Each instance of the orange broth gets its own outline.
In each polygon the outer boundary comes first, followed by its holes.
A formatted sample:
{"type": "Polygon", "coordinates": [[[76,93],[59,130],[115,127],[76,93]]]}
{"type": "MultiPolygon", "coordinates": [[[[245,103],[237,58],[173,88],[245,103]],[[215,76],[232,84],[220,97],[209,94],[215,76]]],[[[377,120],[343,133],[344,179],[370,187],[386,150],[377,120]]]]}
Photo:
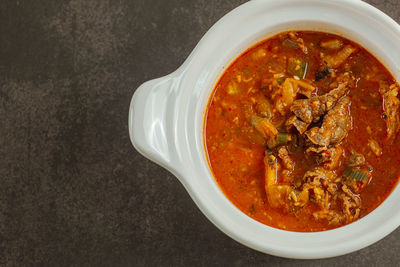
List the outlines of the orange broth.
{"type": "MultiPolygon", "coordinates": [[[[373,55],[356,43],[339,36],[320,32],[302,31],[296,33],[297,37],[303,38],[308,54],[302,53],[299,48],[288,46],[283,43],[288,33],[283,33],[256,44],[241,55],[227,68],[217,83],[209,103],[204,128],[206,148],[211,169],[217,183],[228,199],[239,209],[252,218],[266,225],[285,230],[303,232],[321,231],[335,228],[346,224],[345,222],[333,225],[323,220],[316,220],[312,214],[318,207],[311,202],[300,209],[292,210],[271,207],[268,202],[265,190],[265,174],[264,159],[266,147],[265,141],[246,118],[246,113],[250,109],[254,109],[254,95],[262,93],[268,98],[272,97],[265,88],[269,86],[268,78],[278,73],[283,73],[287,76],[288,59],[293,56],[308,63],[304,79],[316,86],[316,95],[320,95],[329,91],[329,85],[335,77],[329,77],[316,81],[316,73],[321,70],[321,53],[326,54],[332,53],[319,45],[321,41],[331,39],[340,40],[343,45],[350,44],[357,48],[357,52],[350,56],[347,62],[333,71],[337,74],[347,71],[356,77],[356,83],[348,94],[351,101],[350,112],[352,119],[352,127],[347,136],[342,142],[346,155],[351,147],[363,154],[371,169],[372,177],[366,187],[359,195],[362,204],[359,218],[365,216],[381,204],[393,190],[398,183],[400,160],[400,137],[391,142],[386,139],[386,128],[379,88],[381,81],[390,84],[396,83],[394,77],[373,55]],[[382,149],[382,156],[377,156],[371,152],[367,144],[370,138],[376,140],[382,149]],[[231,90],[236,90],[233,95],[231,90]]],[[[315,165],[305,154],[304,149],[289,154],[296,164],[291,176],[300,177],[315,165]]],[[[335,170],[336,174],[341,175],[345,168],[343,162],[335,170]]],[[[278,180],[284,179],[278,174],[278,180]]]]}

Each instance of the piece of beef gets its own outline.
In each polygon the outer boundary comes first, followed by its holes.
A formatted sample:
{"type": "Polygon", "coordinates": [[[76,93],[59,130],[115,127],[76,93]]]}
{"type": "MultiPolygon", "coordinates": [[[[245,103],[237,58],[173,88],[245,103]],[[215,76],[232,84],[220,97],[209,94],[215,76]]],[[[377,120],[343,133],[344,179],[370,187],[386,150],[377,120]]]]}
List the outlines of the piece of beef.
{"type": "Polygon", "coordinates": [[[296,128],[302,135],[308,127],[313,121],[315,122],[319,120],[322,115],[323,115],[331,109],[332,109],[335,104],[348,90],[349,79],[343,79],[343,82],[339,83],[338,87],[323,95],[319,96],[315,96],[308,99],[299,99],[294,101],[290,108],[291,111],[295,114],[298,119],[294,124],[296,128]]]}
{"type": "Polygon", "coordinates": [[[317,220],[327,220],[330,225],[336,225],[340,224],[344,220],[342,215],[335,211],[327,209],[323,209],[319,211],[313,213],[314,218],[317,220]]]}
{"type": "Polygon", "coordinates": [[[294,79],[295,78],[286,78],[279,90],[275,92],[275,98],[274,96],[276,110],[283,116],[285,116],[289,110],[289,108],[292,104],[296,97],[297,93],[299,93],[308,97],[311,97],[311,94],[315,91],[315,87],[311,84],[307,82],[294,79]]]}
{"type": "Polygon", "coordinates": [[[329,148],[323,147],[309,147],[306,151],[307,154],[311,154],[317,155],[319,163],[323,163],[325,169],[329,170],[333,170],[337,168],[340,162],[340,160],[343,154],[343,149],[341,145],[337,145],[329,148]]]}
{"type": "Polygon", "coordinates": [[[381,86],[380,91],[379,89],[381,95],[383,99],[383,109],[387,118],[386,117],[387,132],[388,136],[387,136],[389,140],[394,141],[394,139],[400,130],[400,101],[398,97],[400,87],[396,84],[394,84],[389,87],[385,86],[381,86]]]}
{"type": "Polygon", "coordinates": [[[314,144],[319,146],[326,147],[329,145],[335,144],[341,141],[347,134],[351,127],[351,117],[349,113],[350,100],[348,97],[344,97],[337,102],[337,103],[325,116],[321,127],[315,127],[309,130],[305,133],[310,141],[314,144]]]}
{"type": "Polygon", "coordinates": [[[350,222],[353,221],[359,217],[360,213],[361,202],[360,198],[356,195],[345,185],[343,185],[341,189],[344,192],[338,195],[340,200],[342,201],[342,205],[346,222],[350,222]]]}
{"type": "Polygon", "coordinates": [[[303,178],[304,183],[303,184],[300,191],[291,193],[288,198],[293,201],[295,206],[303,206],[311,199],[322,208],[327,208],[331,199],[329,194],[334,194],[337,190],[337,185],[334,183],[337,177],[335,173],[324,169],[325,168],[318,167],[314,169],[306,172],[303,178]]]}
{"type": "Polygon", "coordinates": [[[277,170],[279,165],[275,156],[266,153],[264,158],[265,172],[265,190],[267,197],[269,203],[271,207],[275,208],[280,207],[288,208],[288,204],[286,200],[291,189],[290,185],[282,185],[278,184],[277,179],[277,170]]]}
{"type": "Polygon", "coordinates": [[[365,158],[362,154],[355,152],[352,148],[351,150],[351,154],[347,160],[346,161],[347,165],[351,167],[357,167],[361,166],[365,164],[365,158]]]}
{"type": "Polygon", "coordinates": [[[286,147],[283,146],[279,148],[278,153],[279,158],[281,158],[284,168],[290,171],[292,171],[294,168],[294,162],[289,155],[289,153],[286,147]]]}
{"type": "Polygon", "coordinates": [[[298,119],[296,119],[293,123],[293,124],[300,134],[304,134],[304,133],[308,128],[309,124],[306,123],[298,119]]]}

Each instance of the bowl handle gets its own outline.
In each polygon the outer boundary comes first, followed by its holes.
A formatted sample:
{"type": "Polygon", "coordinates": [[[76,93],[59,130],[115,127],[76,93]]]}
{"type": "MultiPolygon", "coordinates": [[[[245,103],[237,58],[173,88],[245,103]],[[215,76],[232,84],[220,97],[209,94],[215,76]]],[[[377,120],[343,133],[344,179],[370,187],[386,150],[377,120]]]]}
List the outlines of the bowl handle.
{"type": "Polygon", "coordinates": [[[176,116],[174,116],[180,80],[180,76],[173,73],[172,74],[156,79],[145,82],[136,90],[132,98],[129,111],[129,132],[131,141],[136,150],[146,157],[158,164],[174,172],[173,166],[180,166],[176,164],[179,159],[174,142],[176,134],[176,116]]]}

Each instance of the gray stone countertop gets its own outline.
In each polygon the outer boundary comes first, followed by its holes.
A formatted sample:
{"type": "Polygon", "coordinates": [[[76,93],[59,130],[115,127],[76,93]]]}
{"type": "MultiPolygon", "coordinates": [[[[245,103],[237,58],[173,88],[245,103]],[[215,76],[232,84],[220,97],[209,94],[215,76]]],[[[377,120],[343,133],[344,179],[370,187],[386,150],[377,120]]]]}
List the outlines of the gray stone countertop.
{"type": "MultiPolygon", "coordinates": [[[[234,241],[211,224],[195,205],[183,187],[173,175],[141,156],[131,145],[128,134],[127,117],[130,98],[137,87],[146,80],[164,75],[176,69],[185,59],[205,32],[222,16],[245,1],[240,0],[36,0],[2,0],[0,7],[0,159],[0,266],[256,266],[394,266],[400,263],[400,229],[395,231],[379,242],[363,250],[341,257],[312,261],[302,261],[279,258],[257,252],[234,241]]],[[[369,0],[369,2],[400,22],[400,0],[369,0]]]]}

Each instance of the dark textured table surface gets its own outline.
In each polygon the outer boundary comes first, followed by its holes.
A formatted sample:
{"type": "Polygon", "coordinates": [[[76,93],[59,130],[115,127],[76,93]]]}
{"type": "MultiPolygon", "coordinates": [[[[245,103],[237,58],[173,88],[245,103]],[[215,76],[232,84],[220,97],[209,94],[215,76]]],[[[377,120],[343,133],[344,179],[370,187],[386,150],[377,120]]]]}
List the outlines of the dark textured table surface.
{"type": "MultiPolygon", "coordinates": [[[[133,92],[142,82],[171,72],[181,64],[205,32],[222,16],[246,0],[34,0],[0,0],[0,7],[0,150],[0,266],[7,266],[131,266],[164,266],[253,265],[304,266],[339,265],[357,266],[378,265],[383,266],[398,265],[400,261],[400,229],[372,246],[346,256],[316,261],[297,261],[270,256],[252,250],[234,241],[221,232],[206,219],[174,176],[143,157],[132,148],[128,135],[127,122],[128,105],[133,92]]],[[[368,1],[400,22],[400,0],[370,0],[368,1]]]]}

